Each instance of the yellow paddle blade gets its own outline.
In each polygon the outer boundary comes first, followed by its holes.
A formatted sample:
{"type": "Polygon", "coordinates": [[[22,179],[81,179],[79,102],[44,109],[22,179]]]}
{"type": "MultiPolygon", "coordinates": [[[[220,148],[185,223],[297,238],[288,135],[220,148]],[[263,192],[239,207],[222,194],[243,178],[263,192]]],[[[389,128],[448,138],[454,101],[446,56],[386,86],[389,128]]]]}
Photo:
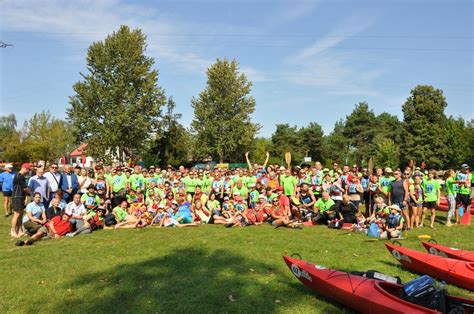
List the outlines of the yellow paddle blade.
{"type": "Polygon", "coordinates": [[[418,238],[423,239],[431,239],[431,236],[429,235],[419,235],[418,238]]]}

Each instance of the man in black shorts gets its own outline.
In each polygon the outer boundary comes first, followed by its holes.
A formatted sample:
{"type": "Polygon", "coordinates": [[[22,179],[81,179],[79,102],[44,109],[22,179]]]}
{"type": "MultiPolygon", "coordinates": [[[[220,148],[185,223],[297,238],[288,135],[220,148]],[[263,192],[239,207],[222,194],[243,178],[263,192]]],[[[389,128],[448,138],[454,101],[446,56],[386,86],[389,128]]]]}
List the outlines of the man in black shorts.
{"type": "Polygon", "coordinates": [[[19,172],[15,176],[13,180],[12,205],[14,213],[11,223],[11,236],[15,238],[21,237],[24,233],[22,226],[22,218],[23,214],[26,204],[26,195],[30,193],[29,189],[26,183],[26,179],[24,175],[30,171],[31,165],[28,163],[24,163],[19,172]]]}
{"type": "Polygon", "coordinates": [[[12,212],[11,197],[13,189],[13,179],[15,175],[13,171],[13,165],[8,163],[4,166],[5,171],[0,174],[0,185],[2,186],[2,190],[4,201],[4,203],[5,217],[11,216],[12,212]]]}

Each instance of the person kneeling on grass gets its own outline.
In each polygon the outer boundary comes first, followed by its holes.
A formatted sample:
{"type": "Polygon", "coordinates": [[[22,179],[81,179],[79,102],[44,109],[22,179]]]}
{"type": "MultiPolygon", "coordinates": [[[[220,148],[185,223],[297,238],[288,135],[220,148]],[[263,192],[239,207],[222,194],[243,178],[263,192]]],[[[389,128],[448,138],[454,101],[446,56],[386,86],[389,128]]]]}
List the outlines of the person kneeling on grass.
{"type": "Polygon", "coordinates": [[[84,226],[78,229],[74,232],[66,234],[66,236],[71,237],[73,237],[82,234],[88,234],[99,229],[103,227],[104,217],[106,212],[105,208],[97,208],[97,210],[95,211],[90,211],[87,215],[83,216],[84,222],[84,226]]]}
{"type": "Polygon", "coordinates": [[[314,206],[314,210],[315,214],[313,218],[312,217],[313,222],[320,223],[328,224],[328,221],[333,220],[336,216],[336,206],[334,200],[330,198],[329,192],[323,192],[321,198],[316,202],[314,206]]]}
{"type": "Polygon", "coordinates": [[[401,210],[399,206],[397,205],[393,205],[388,207],[389,209],[390,207],[391,212],[387,219],[385,224],[382,229],[383,231],[380,237],[383,239],[397,238],[401,238],[401,232],[403,228],[403,218],[401,214],[401,210]]]}
{"type": "Polygon", "coordinates": [[[57,239],[72,231],[72,226],[70,222],[71,215],[64,213],[61,217],[57,216],[53,217],[50,222],[47,223],[38,230],[31,238],[26,241],[17,241],[15,244],[16,246],[31,245],[35,242],[43,238],[52,238],[57,239]]]}

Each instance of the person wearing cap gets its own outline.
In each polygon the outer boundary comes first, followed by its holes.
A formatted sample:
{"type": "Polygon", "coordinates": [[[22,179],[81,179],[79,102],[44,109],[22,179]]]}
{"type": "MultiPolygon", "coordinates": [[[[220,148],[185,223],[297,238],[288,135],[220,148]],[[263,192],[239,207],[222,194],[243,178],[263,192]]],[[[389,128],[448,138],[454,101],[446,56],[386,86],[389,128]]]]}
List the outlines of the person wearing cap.
{"type": "Polygon", "coordinates": [[[403,228],[403,218],[401,214],[401,210],[398,205],[387,206],[391,212],[386,220],[386,222],[382,229],[383,230],[380,237],[383,239],[397,238],[401,238],[401,232],[403,228]]]}
{"type": "Polygon", "coordinates": [[[391,186],[391,182],[395,180],[396,179],[392,176],[393,172],[391,168],[390,167],[386,167],[382,176],[379,177],[379,191],[380,195],[384,200],[384,201],[387,205],[389,202],[389,193],[391,186]]]}
{"type": "Polygon", "coordinates": [[[85,207],[88,211],[91,211],[98,206],[99,206],[100,202],[100,198],[96,193],[96,188],[94,184],[90,184],[87,189],[87,193],[86,193],[82,195],[80,200],[81,202],[85,207]]]}
{"type": "Polygon", "coordinates": [[[102,207],[98,207],[96,211],[92,211],[83,217],[84,219],[84,223],[83,227],[80,228],[73,232],[67,233],[66,236],[69,237],[74,237],[78,235],[85,234],[89,234],[103,227],[106,210],[102,207]]]}
{"type": "Polygon", "coordinates": [[[456,176],[457,191],[456,200],[456,221],[459,222],[459,215],[460,207],[464,207],[464,211],[470,212],[471,205],[471,191],[473,176],[471,172],[470,168],[468,164],[462,164],[460,170],[456,176]]]}
{"type": "Polygon", "coordinates": [[[436,179],[436,170],[431,170],[428,174],[428,178],[422,182],[422,186],[426,197],[423,204],[423,208],[421,218],[420,227],[424,227],[423,226],[426,215],[427,210],[430,209],[431,213],[430,220],[431,221],[430,228],[434,228],[435,217],[435,213],[437,205],[439,205],[440,195],[441,197],[441,187],[440,183],[436,179]]]}
{"type": "Polygon", "coordinates": [[[77,175],[72,171],[72,167],[71,165],[67,165],[64,167],[64,171],[61,175],[60,184],[60,189],[62,190],[63,194],[63,199],[68,203],[72,200],[73,196],[77,191],[79,187],[77,175]]]}
{"type": "Polygon", "coordinates": [[[18,238],[24,235],[24,230],[22,226],[22,218],[26,204],[26,195],[30,193],[30,191],[26,183],[25,174],[30,171],[31,165],[28,163],[24,163],[18,173],[17,172],[13,179],[12,204],[12,208],[14,212],[11,223],[11,237],[18,238]]]}
{"type": "Polygon", "coordinates": [[[4,205],[5,217],[9,217],[13,213],[11,201],[11,198],[13,190],[13,181],[15,174],[13,170],[13,165],[9,163],[5,165],[4,170],[0,175],[0,185],[2,186],[2,190],[4,201],[4,205]]]}
{"type": "Polygon", "coordinates": [[[63,213],[62,216],[56,216],[51,219],[52,220],[46,223],[46,224],[39,228],[39,230],[26,241],[22,241],[20,240],[15,243],[16,246],[32,245],[35,242],[45,237],[50,237],[56,239],[61,237],[72,231],[72,227],[69,220],[71,216],[67,213],[63,213]]]}

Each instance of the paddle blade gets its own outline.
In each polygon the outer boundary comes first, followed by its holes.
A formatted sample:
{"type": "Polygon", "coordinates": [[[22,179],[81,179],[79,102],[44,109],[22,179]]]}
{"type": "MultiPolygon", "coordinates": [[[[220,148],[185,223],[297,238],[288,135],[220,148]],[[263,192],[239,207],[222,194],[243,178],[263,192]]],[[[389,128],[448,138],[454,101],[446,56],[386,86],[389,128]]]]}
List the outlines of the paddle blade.
{"type": "Polygon", "coordinates": [[[291,154],[290,152],[286,152],[285,155],[285,160],[288,166],[289,168],[291,164],[291,154]]]}
{"type": "Polygon", "coordinates": [[[418,238],[423,239],[431,239],[431,236],[429,235],[419,235],[418,238]]]}
{"type": "Polygon", "coordinates": [[[371,175],[373,173],[374,163],[373,157],[370,157],[368,165],[368,170],[371,175]]]}

